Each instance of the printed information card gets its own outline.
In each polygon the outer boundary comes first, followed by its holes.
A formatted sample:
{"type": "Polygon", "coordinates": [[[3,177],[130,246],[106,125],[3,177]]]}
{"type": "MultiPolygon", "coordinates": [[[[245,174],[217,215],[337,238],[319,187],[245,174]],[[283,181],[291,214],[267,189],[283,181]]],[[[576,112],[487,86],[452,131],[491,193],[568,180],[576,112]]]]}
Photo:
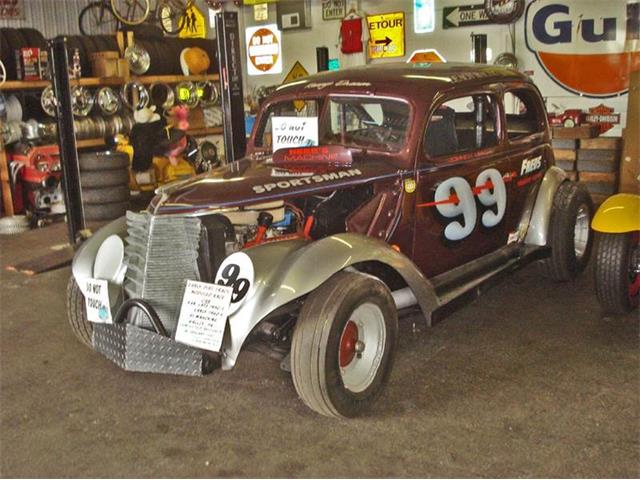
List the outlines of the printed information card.
{"type": "Polygon", "coordinates": [[[176,331],[175,340],[194,347],[217,352],[221,347],[233,290],[233,287],[188,280],[183,299],[176,331]]]}

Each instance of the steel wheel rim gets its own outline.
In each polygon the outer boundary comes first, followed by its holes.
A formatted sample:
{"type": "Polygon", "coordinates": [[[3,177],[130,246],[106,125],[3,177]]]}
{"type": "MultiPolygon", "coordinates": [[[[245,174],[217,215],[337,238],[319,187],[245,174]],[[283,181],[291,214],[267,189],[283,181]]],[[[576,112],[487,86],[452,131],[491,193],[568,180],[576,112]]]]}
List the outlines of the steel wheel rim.
{"type": "Polygon", "coordinates": [[[377,305],[367,302],[357,307],[352,313],[341,334],[339,353],[339,367],[342,380],[345,388],[354,393],[359,393],[365,390],[372,384],[381,365],[386,343],[386,328],[383,311],[377,305]],[[353,350],[353,355],[347,355],[346,343],[353,343],[353,350]],[[357,328],[356,343],[353,342],[353,327],[357,328]],[[351,357],[348,362],[344,361],[351,357]]]}
{"type": "Polygon", "coordinates": [[[584,256],[586,252],[590,234],[590,215],[588,207],[585,205],[581,205],[578,210],[574,230],[574,249],[576,257],[579,261],[584,256]]]}

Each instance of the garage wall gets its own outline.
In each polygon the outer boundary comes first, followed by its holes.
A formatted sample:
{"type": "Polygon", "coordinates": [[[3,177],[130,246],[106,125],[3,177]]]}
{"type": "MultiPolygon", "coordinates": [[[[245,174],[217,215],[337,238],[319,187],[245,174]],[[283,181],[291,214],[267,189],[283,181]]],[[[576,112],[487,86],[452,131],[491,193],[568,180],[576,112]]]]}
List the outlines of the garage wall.
{"type": "Polygon", "coordinates": [[[51,38],[61,34],[74,35],[79,35],[78,18],[81,11],[89,2],[89,0],[24,0],[24,6],[25,14],[23,19],[15,20],[4,20],[0,19],[0,27],[21,28],[34,28],[40,31],[47,38],[51,38]]]}
{"type": "MultiPolygon", "coordinates": [[[[413,32],[413,2],[409,0],[388,0],[384,2],[361,0],[359,12],[369,14],[404,11],[407,26],[405,30],[406,42],[405,51],[407,55],[403,58],[373,60],[369,63],[396,61],[405,61],[413,50],[421,48],[436,48],[448,61],[465,62],[470,61],[471,33],[486,33],[488,37],[488,45],[492,50],[494,59],[499,53],[511,50],[509,27],[501,25],[490,25],[449,29],[442,29],[443,7],[478,4],[482,1],[448,0],[435,0],[436,12],[436,30],[431,33],[417,34],[413,32]]],[[[339,58],[339,53],[337,48],[340,20],[322,21],[321,1],[312,0],[311,7],[312,28],[299,30],[286,30],[282,32],[283,54],[283,74],[252,76],[245,79],[245,90],[250,91],[258,86],[280,84],[296,61],[300,61],[307,70],[313,74],[316,70],[315,48],[319,46],[326,46],[329,50],[330,58],[339,58]]],[[[516,54],[520,62],[520,69],[528,71],[546,99],[549,111],[554,109],[553,104],[563,108],[581,108],[585,110],[603,103],[622,113],[621,126],[626,120],[627,94],[614,98],[598,99],[583,97],[571,93],[556,84],[539,64],[534,54],[527,49],[525,42],[525,24],[523,15],[513,26],[515,33],[516,54]]],[[[241,10],[244,27],[258,24],[253,20],[253,7],[245,6],[241,10]]],[[[276,23],[276,4],[269,4],[269,20],[260,24],[276,23]]],[[[564,4],[570,7],[585,0],[558,0],[558,4],[564,4]]],[[[628,0],[609,0],[601,4],[626,4],[628,0]]],[[[622,135],[620,126],[608,131],[608,135],[622,135]]]]}

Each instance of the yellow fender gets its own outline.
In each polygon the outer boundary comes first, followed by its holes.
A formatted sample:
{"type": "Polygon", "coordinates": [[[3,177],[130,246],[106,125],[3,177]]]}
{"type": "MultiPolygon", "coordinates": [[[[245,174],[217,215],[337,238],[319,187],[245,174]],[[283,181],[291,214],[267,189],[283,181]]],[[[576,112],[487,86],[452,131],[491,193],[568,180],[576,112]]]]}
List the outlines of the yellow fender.
{"type": "Polygon", "coordinates": [[[640,231],[640,195],[630,194],[618,194],[612,196],[605,200],[596,213],[592,221],[592,228],[596,231],[606,233],[625,233],[635,231],[640,231]]]}

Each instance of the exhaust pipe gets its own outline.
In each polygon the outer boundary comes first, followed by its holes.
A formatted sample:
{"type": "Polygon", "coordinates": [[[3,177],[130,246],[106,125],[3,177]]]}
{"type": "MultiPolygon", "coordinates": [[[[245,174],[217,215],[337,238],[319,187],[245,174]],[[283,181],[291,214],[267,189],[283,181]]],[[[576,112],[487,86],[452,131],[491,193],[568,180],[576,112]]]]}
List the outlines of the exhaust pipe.
{"type": "Polygon", "coordinates": [[[418,302],[410,287],[407,287],[391,292],[393,298],[397,309],[400,310],[417,304],[418,302]]]}

